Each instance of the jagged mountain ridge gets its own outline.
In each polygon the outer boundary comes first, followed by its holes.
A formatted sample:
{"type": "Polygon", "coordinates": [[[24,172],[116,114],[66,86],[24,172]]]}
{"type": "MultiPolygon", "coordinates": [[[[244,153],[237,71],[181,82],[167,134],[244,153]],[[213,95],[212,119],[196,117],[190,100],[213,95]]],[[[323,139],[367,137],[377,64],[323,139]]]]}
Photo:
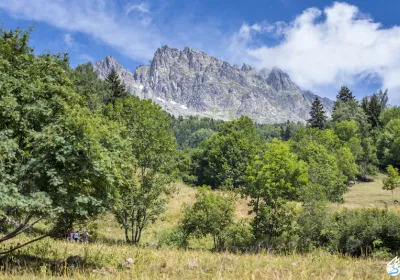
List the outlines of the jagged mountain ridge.
{"type": "MultiPolygon", "coordinates": [[[[199,51],[186,47],[183,51],[165,46],[157,50],[149,66],[139,66],[133,73],[126,69],[112,57],[108,56],[103,60],[97,62],[94,67],[100,78],[105,78],[113,67],[119,73],[129,92],[140,98],[150,98],[174,115],[194,115],[229,120],[245,115],[250,117],[259,123],[280,123],[288,121],[304,121],[309,118],[309,113],[312,101],[317,97],[312,92],[302,90],[290,79],[289,75],[276,67],[258,71],[249,65],[245,64],[240,68],[199,51]]],[[[326,98],[320,98],[329,115],[333,107],[333,101],[326,98]]]]}

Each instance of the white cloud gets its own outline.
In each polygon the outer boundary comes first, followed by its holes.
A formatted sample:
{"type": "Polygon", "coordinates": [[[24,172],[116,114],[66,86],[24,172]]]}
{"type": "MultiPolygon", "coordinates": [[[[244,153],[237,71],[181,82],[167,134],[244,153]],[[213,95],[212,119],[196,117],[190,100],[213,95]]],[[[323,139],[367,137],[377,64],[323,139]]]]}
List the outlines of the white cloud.
{"type": "Polygon", "coordinates": [[[64,35],[64,42],[69,48],[73,43],[73,39],[71,34],[69,33],[68,33],[64,35]]]}
{"type": "Polygon", "coordinates": [[[127,5],[126,10],[126,14],[128,14],[132,12],[133,11],[137,11],[141,13],[148,14],[150,14],[151,13],[149,8],[149,4],[147,2],[143,2],[138,4],[133,4],[131,3],[127,5]]]}
{"type": "Polygon", "coordinates": [[[310,8],[304,11],[291,22],[278,22],[271,24],[266,21],[252,24],[244,24],[234,33],[222,32],[223,21],[208,20],[201,23],[191,20],[191,16],[185,13],[171,19],[164,15],[161,6],[151,12],[148,2],[137,2],[126,5],[121,13],[116,0],[59,0],[55,1],[45,0],[0,0],[0,9],[4,9],[12,16],[28,20],[45,22],[63,30],[65,44],[77,47],[78,43],[70,34],[76,32],[87,34],[119,51],[134,60],[146,63],[152,58],[156,48],[166,44],[179,48],[186,46],[200,49],[218,57],[239,64],[246,62],[259,68],[277,66],[288,72],[293,80],[302,87],[323,95],[326,89],[338,88],[343,84],[351,85],[356,84],[362,79],[374,80],[381,79],[383,88],[388,88],[391,99],[400,102],[400,26],[384,27],[364,14],[355,6],[344,3],[336,3],[324,9],[310,8]],[[274,45],[266,44],[263,36],[271,37],[274,41],[274,45]]]}
{"type": "Polygon", "coordinates": [[[239,53],[249,61],[256,63],[256,67],[271,67],[276,65],[288,72],[294,81],[304,88],[313,89],[332,87],[338,87],[343,84],[354,84],[367,77],[373,79],[379,77],[382,81],[383,88],[389,88],[389,93],[392,101],[400,103],[400,27],[396,26],[385,29],[381,24],[373,21],[373,19],[361,13],[357,7],[349,4],[336,2],[331,6],[327,7],[322,11],[316,8],[307,9],[292,22],[288,23],[279,22],[271,26],[260,24],[265,28],[255,28],[256,24],[250,26],[245,24],[232,36],[231,49],[236,49],[236,55],[239,53]],[[253,46],[256,38],[270,32],[279,39],[279,43],[274,46],[253,46]]]}
{"type": "Polygon", "coordinates": [[[112,1],[92,0],[81,1],[77,0],[60,0],[56,1],[40,0],[31,1],[29,0],[0,0],[0,8],[9,12],[13,17],[45,22],[59,28],[72,32],[80,32],[88,34],[119,50],[121,52],[135,60],[146,61],[153,56],[155,50],[162,45],[165,39],[148,20],[143,20],[143,18],[129,17],[122,16],[117,13],[116,3],[112,1]]]}

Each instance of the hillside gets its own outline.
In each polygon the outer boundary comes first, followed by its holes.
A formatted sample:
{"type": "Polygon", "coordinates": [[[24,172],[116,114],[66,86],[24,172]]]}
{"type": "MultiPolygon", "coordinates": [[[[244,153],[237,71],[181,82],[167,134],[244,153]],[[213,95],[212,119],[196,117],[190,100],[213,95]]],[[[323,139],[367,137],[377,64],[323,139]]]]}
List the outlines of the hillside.
{"type": "MultiPolygon", "coordinates": [[[[98,73],[100,78],[104,79],[113,67],[118,72],[129,92],[141,98],[149,98],[160,105],[167,111],[174,115],[195,115],[226,120],[231,120],[242,115],[248,116],[259,123],[280,123],[288,121],[303,122],[309,118],[309,112],[313,101],[317,96],[310,92],[301,90],[290,78],[288,74],[277,68],[257,70],[249,65],[245,64],[240,68],[196,50],[187,47],[182,51],[165,46],[156,51],[150,65],[137,67],[133,74],[112,57],[108,56],[95,64],[95,69],[98,73]]],[[[320,98],[329,115],[332,110],[333,102],[326,98],[320,98]]]]}
{"type": "MultiPolygon", "coordinates": [[[[308,254],[275,255],[257,254],[212,253],[207,250],[181,250],[163,246],[158,249],[151,246],[145,246],[137,247],[125,244],[123,240],[123,231],[115,221],[111,214],[107,214],[95,222],[99,240],[94,243],[85,244],[69,243],[59,240],[46,239],[23,249],[19,254],[22,258],[17,262],[10,260],[8,264],[7,273],[2,275],[3,279],[60,279],[54,275],[61,277],[67,274],[76,279],[183,279],[250,279],[386,279],[390,279],[390,275],[385,274],[386,261],[369,259],[358,259],[330,254],[321,250],[308,254]],[[84,265],[78,269],[63,269],[63,260],[72,255],[77,255],[83,257],[84,265]],[[131,257],[135,263],[128,265],[125,260],[131,257]],[[18,272],[20,267],[25,267],[23,274],[18,272]]],[[[153,244],[160,241],[163,232],[174,227],[182,216],[181,206],[185,203],[193,203],[196,189],[178,183],[178,192],[170,202],[167,211],[162,218],[146,230],[144,244],[153,244]]],[[[389,199],[391,193],[382,190],[381,179],[384,175],[379,175],[375,183],[365,183],[354,186],[345,196],[345,203],[339,207],[367,207],[371,203],[381,207],[381,200],[389,199]]],[[[244,201],[239,201],[236,206],[236,215],[244,217],[244,201]]],[[[208,240],[200,240],[199,245],[212,245],[208,240]]],[[[400,198],[400,191],[396,189],[395,198],[400,198]]],[[[22,241],[25,237],[21,237],[18,241],[22,241]]]]}

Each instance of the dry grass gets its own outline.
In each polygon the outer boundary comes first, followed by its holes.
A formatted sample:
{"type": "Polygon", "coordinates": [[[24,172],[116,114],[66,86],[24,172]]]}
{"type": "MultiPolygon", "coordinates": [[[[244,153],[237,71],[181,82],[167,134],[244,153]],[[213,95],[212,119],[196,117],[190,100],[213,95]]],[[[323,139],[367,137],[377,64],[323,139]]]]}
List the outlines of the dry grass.
{"type": "Polygon", "coordinates": [[[64,260],[70,255],[81,255],[86,263],[93,264],[81,269],[63,268],[61,262],[59,269],[51,272],[50,265],[45,262],[35,269],[31,266],[26,267],[22,265],[8,270],[7,274],[2,274],[2,279],[63,279],[67,278],[76,279],[211,279],[320,279],[390,279],[385,270],[386,262],[369,259],[355,259],[333,255],[320,251],[307,255],[297,255],[281,256],[262,254],[254,255],[250,254],[244,255],[237,255],[226,253],[212,253],[208,251],[185,251],[168,248],[157,249],[143,248],[138,248],[127,245],[77,244],[69,244],[63,241],[46,240],[20,252],[39,257],[64,260]],[[127,258],[132,258],[135,263],[121,267],[127,258]]]}
{"type": "MultiPolygon", "coordinates": [[[[317,251],[311,254],[301,255],[294,254],[287,256],[260,254],[256,255],[248,254],[212,253],[206,250],[191,250],[187,251],[170,248],[162,248],[158,250],[148,247],[134,247],[123,243],[123,231],[118,225],[111,214],[107,214],[97,221],[99,228],[99,236],[105,240],[113,241],[118,244],[101,243],[83,244],[75,244],[47,239],[20,250],[19,255],[4,268],[6,272],[0,272],[0,279],[153,279],[289,279],[392,279],[386,272],[386,262],[372,259],[357,259],[334,255],[321,251],[317,251]],[[79,268],[64,267],[64,262],[70,255],[78,255],[82,257],[86,264],[79,268]],[[135,263],[121,267],[127,258],[133,258],[135,263]],[[28,262],[32,256],[38,258],[32,263],[28,262]],[[16,261],[23,260],[28,256],[28,260],[24,261],[16,261]]],[[[165,232],[172,229],[182,217],[182,207],[184,203],[193,204],[196,190],[182,184],[177,184],[178,192],[170,202],[166,213],[154,224],[149,227],[144,234],[143,243],[150,242],[157,242],[159,237],[165,232]]],[[[382,175],[375,177],[375,182],[355,185],[345,196],[345,203],[334,207],[361,207],[384,206],[384,200],[390,201],[389,207],[396,207],[393,203],[390,192],[382,190],[382,175]]],[[[242,199],[237,201],[237,218],[243,218],[247,217],[248,208],[247,201],[242,199]]],[[[209,239],[198,242],[199,246],[209,247],[209,239]]],[[[396,190],[395,197],[400,198],[400,190],[396,190]]]]}
{"type": "Polygon", "coordinates": [[[373,178],[375,182],[362,183],[351,186],[349,191],[344,196],[344,203],[339,205],[335,204],[334,206],[338,207],[353,208],[360,208],[383,207],[388,206],[388,208],[400,211],[400,207],[398,204],[394,204],[394,200],[396,199],[400,201],[400,189],[394,190],[393,199],[392,196],[392,191],[387,191],[382,189],[383,184],[383,180],[386,176],[382,174],[379,174],[373,178]]]}

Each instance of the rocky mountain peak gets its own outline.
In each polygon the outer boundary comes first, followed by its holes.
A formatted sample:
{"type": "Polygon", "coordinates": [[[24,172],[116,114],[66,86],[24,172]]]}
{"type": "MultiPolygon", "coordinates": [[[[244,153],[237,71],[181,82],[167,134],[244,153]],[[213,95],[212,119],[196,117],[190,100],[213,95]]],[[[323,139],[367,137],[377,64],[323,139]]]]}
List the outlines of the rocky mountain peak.
{"type": "MultiPolygon", "coordinates": [[[[186,47],[182,51],[165,45],[157,50],[149,66],[140,66],[132,73],[116,61],[113,57],[109,56],[95,64],[95,69],[99,74],[99,78],[105,78],[112,68],[116,69],[130,92],[140,98],[150,98],[172,114],[185,116],[194,115],[229,120],[245,115],[249,116],[259,123],[279,123],[289,121],[304,121],[309,118],[309,111],[315,95],[309,92],[302,91],[290,78],[288,74],[277,68],[257,70],[248,64],[244,64],[241,68],[208,55],[201,51],[186,47]]],[[[328,99],[321,99],[328,112],[332,110],[333,102],[328,99]]]]}
{"type": "Polygon", "coordinates": [[[242,67],[241,66],[241,70],[245,72],[249,72],[255,69],[251,66],[245,63],[244,63],[242,67]]]}
{"type": "Polygon", "coordinates": [[[281,69],[277,67],[273,67],[266,81],[268,85],[269,85],[278,92],[283,91],[288,91],[299,90],[298,86],[293,83],[290,78],[289,75],[282,71],[281,69]]]}

